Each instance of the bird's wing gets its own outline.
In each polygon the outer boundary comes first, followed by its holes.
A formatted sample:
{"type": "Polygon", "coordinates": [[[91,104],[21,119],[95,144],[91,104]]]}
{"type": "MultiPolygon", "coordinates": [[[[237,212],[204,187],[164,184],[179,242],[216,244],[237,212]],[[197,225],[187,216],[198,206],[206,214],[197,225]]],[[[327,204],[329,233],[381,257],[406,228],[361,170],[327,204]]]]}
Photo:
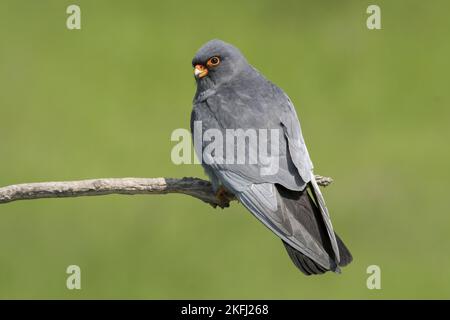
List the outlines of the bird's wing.
{"type": "Polygon", "coordinates": [[[239,88],[232,91],[219,92],[205,101],[194,104],[194,109],[191,115],[191,131],[197,125],[202,134],[211,129],[218,131],[222,134],[221,141],[226,145],[222,149],[221,156],[230,157],[232,161],[225,161],[217,162],[210,156],[211,152],[208,146],[212,145],[210,139],[202,139],[195,148],[198,157],[203,159],[203,167],[210,167],[212,171],[229,171],[240,175],[253,183],[278,183],[293,190],[303,190],[309,181],[303,181],[290,157],[287,151],[288,146],[284,136],[277,109],[280,104],[275,101],[274,95],[264,95],[260,93],[250,95],[240,92],[239,88]],[[239,151],[236,146],[231,149],[235,152],[228,153],[228,142],[234,143],[238,140],[228,140],[228,130],[243,134],[249,130],[255,133],[256,143],[248,143],[251,139],[246,139],[245,152],[239,151]],[[251,155],[256,155],[257,162],[249,161],[251,155]],[[243,155],[246,160],[244,164],[237,159],[243,155]],[[268,146],[265,152],[261,150],[261,144],[268,146]],[[277,146],[276,150],[272,148],[272,143],[277,146]],[[275,161],[271,164],[272,156],[275,161]],[[274,171],[270,170],[273,166],[274,171]],[[263,139],[267,140],[265,144],[263,139]]]}
{"type": "Polygon", "coordinates": [[[315,179],[313,172],[313,165],[310,159],[308,151],[302,135],[300,124],[294,107],[290,99],[285,95],[288,102],[288,108],[281,116],[281,121],[288,144],[289,153],[294,164],[303,180],[311,183],[313,194],[322,214],[336,259],[338,263],[340,259],[338,246],[329,213],[319,187],[315,179]]]}
{"type": "Polygon", "coordinates": [[[279,193],[275,184],[265,183],[261,184],[251,184],[244,191],[240,192],[236,195],[240,202],[259,220],[271,230],[286,243],[313,260],[327,270],[335,270],[336,264],[327,252],[317,235],[318,231],[314,232],[314,219],[306,216],[299,218],[299,214],[306,215],[306,212],[300,212],[298,207],[299,203],[296,204],[295,212],[287,206],[285,199],[279,193]]]}
{"type": "Polygon", "coordinates": [[[313,165],[303,138],[299,121],[294,107],[289,98],[285,95],[287,102],[286,107],[280,115],[280,120],[282,128],[288,143],[289,152],[292,160],[300,175],[305,182],[309,182],[311,179],[313,169],[313,165]]]}

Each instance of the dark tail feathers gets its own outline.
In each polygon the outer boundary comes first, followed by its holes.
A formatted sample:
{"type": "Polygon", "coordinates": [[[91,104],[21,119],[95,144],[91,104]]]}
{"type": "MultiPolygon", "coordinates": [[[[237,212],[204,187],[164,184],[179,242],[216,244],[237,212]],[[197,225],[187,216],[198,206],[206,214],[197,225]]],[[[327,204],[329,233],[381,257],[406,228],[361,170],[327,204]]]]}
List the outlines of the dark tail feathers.
{"type": "Polygon", "coordinates": [[[334,267],[334,269],[330,270],[326,269],[315,262],[283,241],[283,243],[292,261],[299,270],[306,275],[322,274],[328,271],[333,271],[340,274],[340,268],[338,267],[343,267],[349,264],[353,259],[351,254],[348,249],[336,233],[336,238],[338,245],[340,256],[340,261],[339,265],[334,267]]]}
{"type": "Polygon", "coordinates": [[[322,274],[328,271],[340,272],[340,268],[349,264],[352,260],[352,256],[348,249],[337,234],[336,239],[340,256],[340,261],[338,266],[334,261],[334,253],[319,209],[311,197],[306,189],[300,192],[287,189],[279,185],[276,186],[285,206],[310,233],[329,255],[332,261],[330,270],[320,265],[305,255],[295,249],[283,241],[283,243],[291,259],[298,269],[307,275],[316,274],[322,274]]]}

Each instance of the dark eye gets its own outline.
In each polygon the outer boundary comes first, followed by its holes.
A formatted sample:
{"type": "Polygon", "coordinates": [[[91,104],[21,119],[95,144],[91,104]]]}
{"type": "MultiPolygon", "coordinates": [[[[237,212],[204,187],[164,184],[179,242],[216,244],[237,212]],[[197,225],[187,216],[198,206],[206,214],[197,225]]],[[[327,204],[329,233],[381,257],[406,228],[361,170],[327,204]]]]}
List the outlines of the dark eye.
{"type": "Polygon", "coordinates": [[[209,67],[213,67],[217,66],[220,62],[220,58],[216,56],[212,57],[208,60],[207,65],[209,67]]]}

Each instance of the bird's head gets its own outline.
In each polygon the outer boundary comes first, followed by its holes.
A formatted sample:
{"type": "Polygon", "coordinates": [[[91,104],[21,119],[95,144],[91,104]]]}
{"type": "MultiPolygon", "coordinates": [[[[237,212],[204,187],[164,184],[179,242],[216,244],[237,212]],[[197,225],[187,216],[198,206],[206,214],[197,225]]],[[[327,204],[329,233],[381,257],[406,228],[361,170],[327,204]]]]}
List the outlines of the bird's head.
{"type": "Polygon", "coordinates": [[[206,89],[207,89],[231,80],[234,76],[238,74],[248,66],[246,59],[238,49],[232,45],[219,40],[211,40],[202,46],[195,55],[192,61],[192,65],[194,68],[194,75],[198,85],[206,89]]]}

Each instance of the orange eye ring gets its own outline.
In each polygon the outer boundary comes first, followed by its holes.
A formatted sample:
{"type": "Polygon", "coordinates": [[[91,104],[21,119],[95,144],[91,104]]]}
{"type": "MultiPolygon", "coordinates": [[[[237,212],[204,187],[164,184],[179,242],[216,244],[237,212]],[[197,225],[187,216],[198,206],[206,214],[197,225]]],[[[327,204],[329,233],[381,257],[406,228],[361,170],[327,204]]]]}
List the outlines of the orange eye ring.
{"type": "Polygon", "coordinates": [[[220,58],[217,56],[213,56],[215,57],[211,57],[207,62],[207,66],[210,67],[214,67],[220,64],[220,58]]]}

